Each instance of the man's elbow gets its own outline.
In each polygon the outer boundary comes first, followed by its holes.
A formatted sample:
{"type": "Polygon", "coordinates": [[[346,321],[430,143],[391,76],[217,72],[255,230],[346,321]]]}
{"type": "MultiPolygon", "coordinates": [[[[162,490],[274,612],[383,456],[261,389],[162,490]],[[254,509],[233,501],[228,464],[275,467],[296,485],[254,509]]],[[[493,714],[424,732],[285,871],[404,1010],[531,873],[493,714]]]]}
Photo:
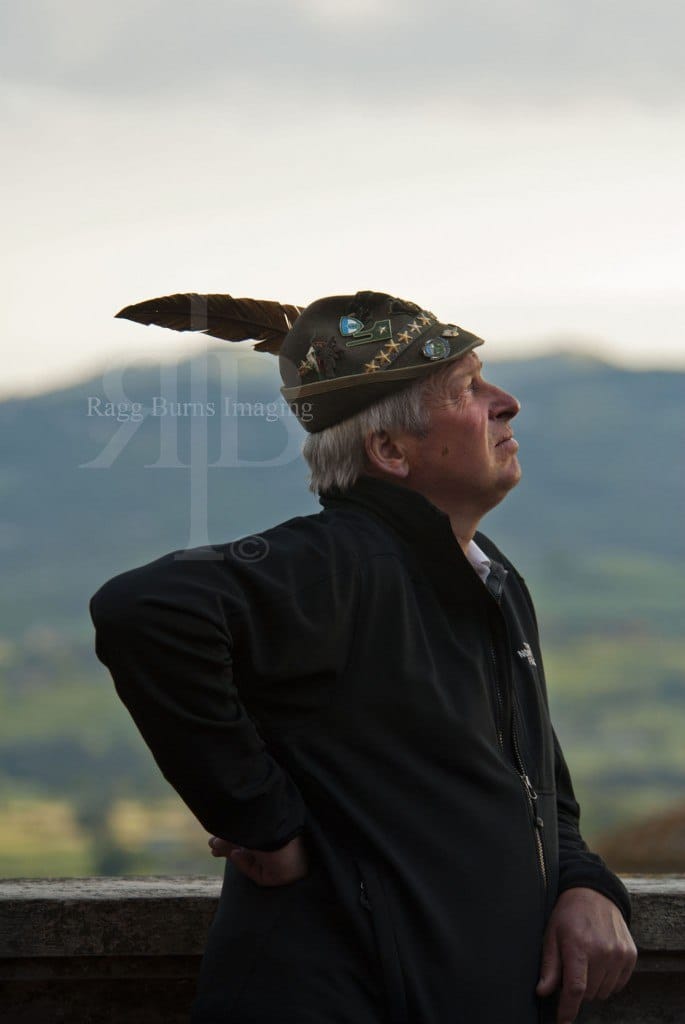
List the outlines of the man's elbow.
{"type": "Polygon", "coordinates": [[[104,583],[89,600],[89,613],[95,630],[96,640],[96,654],[102,661],[103,644],[110,638],[115,638],[121,635],[122,630],[129,630],[133,619],[140,588],[136,581],[136,571],[132,570],[118,575],[104,583]]]}

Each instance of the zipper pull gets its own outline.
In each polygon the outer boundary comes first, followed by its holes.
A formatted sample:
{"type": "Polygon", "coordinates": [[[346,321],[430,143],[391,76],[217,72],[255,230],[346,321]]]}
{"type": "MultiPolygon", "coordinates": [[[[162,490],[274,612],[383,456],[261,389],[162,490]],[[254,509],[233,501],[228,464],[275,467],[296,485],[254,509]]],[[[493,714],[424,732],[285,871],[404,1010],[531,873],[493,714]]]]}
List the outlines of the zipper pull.
{"type": "Polygon", "coordinates": [[[538,799],[538,795],[533,786],[531,781],[526,773],[522,773],[522,778],[526,787],[529,798],[534,805],[538,799]]]}
{"type": "Polygon", "coordinates": [[[360,886],[360,902],[367,910],[371,910],[371,905],[367,893],[364,881],[361,881],[360,886]]]}

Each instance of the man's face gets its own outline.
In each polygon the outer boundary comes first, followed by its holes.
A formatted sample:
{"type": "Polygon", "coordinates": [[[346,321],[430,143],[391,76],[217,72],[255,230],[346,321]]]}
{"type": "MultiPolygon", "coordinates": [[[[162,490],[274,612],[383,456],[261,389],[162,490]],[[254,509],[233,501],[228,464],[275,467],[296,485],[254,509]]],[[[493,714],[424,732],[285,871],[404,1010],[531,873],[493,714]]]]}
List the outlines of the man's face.
{"type": "Polygon", "coordinates": [[[513,437],[510,421],[520,409],[518,401],[506,392],[484,380],[481,374],[482,362],[472,351],[454,363],[451,371],[427,398],[432,418],[425,438],[403,436],[410,469],[404,483],[420,491],[445,511],[460,509],[480,516],[500,502],[522,476],[517,456],[518,443],[513,437]]]}

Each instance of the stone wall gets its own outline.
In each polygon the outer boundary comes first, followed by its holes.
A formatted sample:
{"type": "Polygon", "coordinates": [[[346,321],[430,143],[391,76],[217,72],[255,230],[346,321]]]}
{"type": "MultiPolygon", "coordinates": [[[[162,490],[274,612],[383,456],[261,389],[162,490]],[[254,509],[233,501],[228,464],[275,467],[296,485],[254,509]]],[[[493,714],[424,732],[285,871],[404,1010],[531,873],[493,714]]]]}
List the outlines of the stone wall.
{"type": "MultiPolygon", "coordinates": [[[[215,909],[221,883],[218,877],[98,878],[0,880],[0,1021],[4,1024],[152,1024],[186,1024],[206,934],[215,909]]],[[[623,877],[634,902],[633,934],[641,955],[635,973],[624,992],[607,1002],[586,1007],[578,1020],[584,1023],[611,1022],[618,1024],[683,1024],[685,1020],[685,875],[623,877]]]]}

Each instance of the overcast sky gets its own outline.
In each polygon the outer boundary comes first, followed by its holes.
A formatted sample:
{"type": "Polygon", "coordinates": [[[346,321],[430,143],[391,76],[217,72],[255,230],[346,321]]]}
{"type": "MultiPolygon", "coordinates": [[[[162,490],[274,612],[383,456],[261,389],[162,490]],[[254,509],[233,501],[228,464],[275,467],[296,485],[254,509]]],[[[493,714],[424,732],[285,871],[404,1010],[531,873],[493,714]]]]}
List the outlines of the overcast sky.
{"type": "Polygon", "coordinates": [[[386,0],[297,0],[291,3],[140,0],[107,5],[79,0],[10,0],[0,8],[0,78],[4,160],[2,279],[6,283],[0,339],[6,353],[0,395],[51,387],[105,366],[194,347],[188,336],[111,319],[124,304],[177,291],[219,291],[304,304],[322,295],[371,288],[402,295],[487,338],[483,358],[515,356],[552,346],[578,347],[630,365],[685,365],[684,231],[685,81],[682,52],[685,18],[680,2],[461,2],[386,0]]]}

